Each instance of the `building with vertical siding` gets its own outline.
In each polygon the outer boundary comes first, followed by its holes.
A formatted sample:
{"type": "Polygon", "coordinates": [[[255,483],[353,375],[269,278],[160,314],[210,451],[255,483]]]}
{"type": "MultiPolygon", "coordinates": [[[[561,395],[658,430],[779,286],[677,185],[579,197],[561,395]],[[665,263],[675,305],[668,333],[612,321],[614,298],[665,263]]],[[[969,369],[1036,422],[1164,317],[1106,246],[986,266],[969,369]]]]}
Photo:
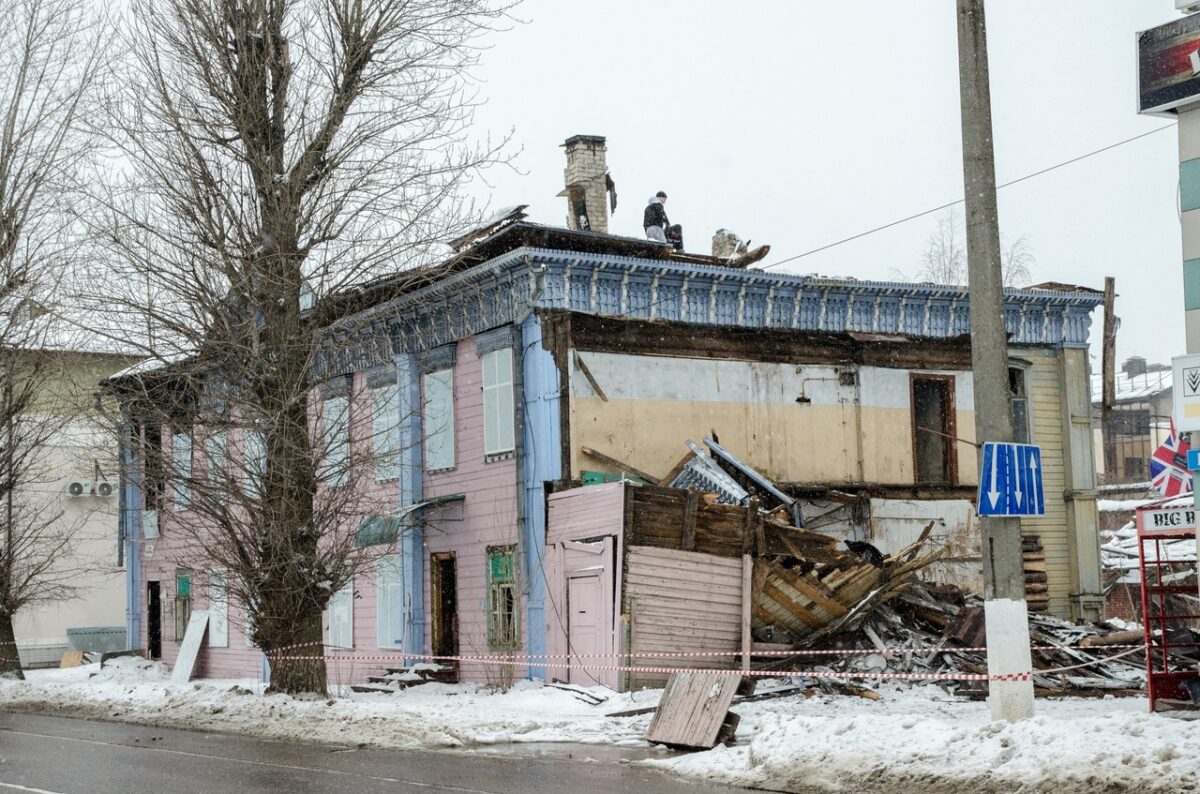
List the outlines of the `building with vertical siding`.
{"type": "MultiPolygon", "coordinates": [[[[957,287],[792,275],[748,268],[729,258],[682,253],[654,241],[608,235],[604,138],[577,135],[567,142],[569,229],[539,226],[514,211],[474,231],[450,265],[427,283],[395,293],[325,329],[327,342],[315,373],[330,422],[344,416],[347,447],[379,443],[378,427],[396,427],[394,476],[374,478],[391,502],[385,515],[355,517],[363,544],[387,543],[374,575],[360,576],[330,604],[325,642],[347,661],[330,665],[331,679],[347,684],[389,664],[353,661],[359,656],[527,654],[535,659],[517,668],[463,661],[460,676],[481,681],[558,675],[536,659],[571,619],[560,581],[547,583],[548,560],[569,540],[547,535],[548,496],[579,484],[589,472],[612,476],[635,470],[661,478],[687,451],[684,442],[717,432],[722,445],[799,499],[815,530],[872,542],[886,553],[906,546],[929,520],[937,522],[933,541],[951,549],[939,574],[969,587],[978,585],[981,560],[973,506],[977,484],[967,291],[957,287]],[[403,525],[396,538],[372,528],[398,517],[403,525]]],[[[1091,289],[1050,286],[1005,292],[1013,413],[1019,440],[1042,446],[1047,514],[1022,522],[1045,550],[1044,604],[1057,615],[1096,618],[1102,609],[1087,348],[1091,313],[1102,297],[1091,289]]],[[[204,603],[203,590],[180,578],[177,514],[166,508],[147,526],[146,497],[132,477],[122,527],[130,549],[131,639],[172,661],[186,607],[204,603]]],[[[222,629],[200,656],[203,675],[258,675],[263,658],[245,642],[237,604],[221,604],[222,629]]],[[[619,564],[614,552],[583,567],[608,571],[619,564]]],[[[173,454],[192,455],[191,445],[171,448],[163,436],[155,441],[173,454]]],[[[595,538],[610,536],[600,515],[595,538]]]]}

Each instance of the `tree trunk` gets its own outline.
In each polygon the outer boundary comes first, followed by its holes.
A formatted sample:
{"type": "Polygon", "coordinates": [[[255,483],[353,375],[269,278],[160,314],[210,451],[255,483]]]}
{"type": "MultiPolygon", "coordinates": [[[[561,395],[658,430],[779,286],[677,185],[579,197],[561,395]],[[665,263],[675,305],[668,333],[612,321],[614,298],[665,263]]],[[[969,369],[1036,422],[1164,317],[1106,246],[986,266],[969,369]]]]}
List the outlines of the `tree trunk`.
{"type": "Polygon", "coordinates": [[[24,681],[24,676],[20,665],[11,615],[5,611],[0,611],[0,678],[9,677],[24,681]]]}
{"type": "Polygon", "coordinates": [[[323,657],[323,625],[321,612],[315,612],[298,620],[287,634],[278,638],[277,644],[272,642],[272,647],[284,648],[277,656],[268,652],[270,663],[270,686],[267,692],[289,694],[312,693],[328,695],[326,668],[323,657]],[[288,657],[307,657],[299,659],[293,659],[288,657]]]}

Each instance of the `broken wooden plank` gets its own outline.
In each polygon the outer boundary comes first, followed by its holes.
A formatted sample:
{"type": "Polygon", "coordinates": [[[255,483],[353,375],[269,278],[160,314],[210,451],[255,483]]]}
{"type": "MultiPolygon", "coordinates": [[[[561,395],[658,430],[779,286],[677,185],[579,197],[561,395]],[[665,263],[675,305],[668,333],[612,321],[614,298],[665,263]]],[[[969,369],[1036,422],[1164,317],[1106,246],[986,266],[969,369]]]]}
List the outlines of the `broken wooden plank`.
{"type": "Polygon", "coordinates": [[[692,491],[688,491],[684,509],[684,522],[680,548],[684,551],[694,551],[696,543],[696,520],[699,501],[699,493],[692,491]]]}
{"type": "Polygon", "coordinates": [[[652,484],[658,485],[658,480],[650,475],[620,460],[599,452],[586,446],[581,446],[581,451],[586,455],[606,464],[618,469],[621,472],[634,475],[652,484]]]}
{"type": "Polygon", "coordinates": [[[686,749],[711,749],[718,743],[722,728],[728,721],[729,709],[741,682],[741,676],[735,675],[695,672],[697,673],[674,673],[668,681],[655,714],[646,735],[648,741],[670,747],[686,749]]]}
{"type": "Polygon", "coordinates": [[[607,402],[608,399],[605,393],[577,351],[574,351],[574,362],[576,366],[602,401],[607,402]]]}

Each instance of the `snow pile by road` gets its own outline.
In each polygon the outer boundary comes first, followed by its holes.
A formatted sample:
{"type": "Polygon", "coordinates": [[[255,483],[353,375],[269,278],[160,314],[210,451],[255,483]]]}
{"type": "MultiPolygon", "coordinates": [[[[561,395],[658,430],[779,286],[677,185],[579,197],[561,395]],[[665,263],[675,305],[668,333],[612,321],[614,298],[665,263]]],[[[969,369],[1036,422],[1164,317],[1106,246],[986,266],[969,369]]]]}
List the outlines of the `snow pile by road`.
{"type": "Polygon", "coordinates": [[[341,745],[398,748],[444,748],[519,742],[567,742],[640,746],[649,717],[613,719],[603,717],[606,712],[656,703],[658,693],[643,693],[635,697],[598,690],[590,690],[609,700],[598,706],[580,701],[572,693],[523,681],[504,694],[473,685],[424,684],[392,695],[360,694],[333,699],[305,699],[262,694],[263,683],[250,680],[197,680],[184,687],[168,685],[166,669],[159,663],[129,658],[109,661],[102,670],[95,664],[67,670],[27,670],[28,681],[0,681],[0,709],[127,722],[159,726],[341,745]]]}
{"type": "Polygon", "coordinates": [[[1200,756],[1200,725],[1148,712],[1143,698],[1095,700],[1038,700],[1036,718],[1016,724],[990,721],[987,704],[956,700],[935,686],[884,688],[879,702],[843,697],[772,701],[733,707],[743,718],[738,734],[747,739],[732,747],[645,763],[690,777],[731,784],[786,791],[894,792],[907,788],[924,792],[1014,792],[1053,791],[1057,794],[1108,792],[1175,792],[1196,790],[1196,758],[1200,756]]]}
{"type": "MultiPolygon", "coordinates": [[[[937,686],[883,687],[878,702],[848,696],[799,695],[734,705],[742,718],[735,746],[641,761],[690,778],[783,791],[892,792],[908,788],[928,793],[1053,791],[1057,794],[1197,791],[1195,758],[1200,757],[1200,725],[1147,712],[1144,698],[1037,701],[1037,718],[1017,724],[992,723],[986,704],[956,699],[937,686]]],[[[182,688],[168,684],[162,664],[125,658],[105,666],[31,672],[29,682],[0,681],[0,708],[342,746],[401,748],[456,748],[532,742],[572,742],[644,749],[650,714],[615,719],[604,714],[656,704],[660,691],[621,695],[595,687],[586,691],[606,701],[595,706],[559,689],[522,681],[506,694],[471,685],[424,684],[391,695],[363,694],[327,700],[263,694],[260,681],[196,681],[182,688]]]]}

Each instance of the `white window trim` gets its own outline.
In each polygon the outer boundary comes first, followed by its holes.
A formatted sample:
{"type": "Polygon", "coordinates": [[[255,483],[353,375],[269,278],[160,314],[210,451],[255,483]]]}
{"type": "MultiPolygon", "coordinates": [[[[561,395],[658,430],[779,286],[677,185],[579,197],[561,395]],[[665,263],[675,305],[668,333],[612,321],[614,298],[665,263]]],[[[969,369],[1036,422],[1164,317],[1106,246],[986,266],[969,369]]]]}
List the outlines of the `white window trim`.
{"type": "Polygon", "coordinates": [[[395,481],[399,478],[402,455],[400,435],[401,431],[401,415],[400,388],[398,384],[389,384],[372,387],[372,452],[375,458],[375,478],[377,482],[395,481]]]}
{"type": "Polygon", "coordinates": [[[209,571],[208,593],[209,603],[208,647],[229,647],[228,614],[228,569],[218,568],[209,571]]]}
{"type": "Polygon", "coordinates": [[[190,432],[174,432],[171,437],[171,451],[173,491],[173,504],[176,510],[187,509],[191,503],[191,490],[187,480],[192,477],[193,454],[193,444],[190,432]]]}
{"type": "Polygon", "coordinates": [[[515,451],[515,409],[513,349],[507,347],[487,353],[482,357],[483,381],[484,445],[485,456],[489,457],[515,451]],[[507,380],[500,380],[498,372],[492,373],[500,359],[507,362],[507,380]],[[509,411],[504,412],[499,398],[506,393],[509,411]],[[507,427],[509,436],[505,438],[501,432],[502,427],[507,427]],[[495,380],[489,384],[489,376],[495,380]]]}
{"type": "Polygon", "coordinates": [[[405,556],[401,554],[381,556],[378,561],[376,585],[377,600],[376,611],[377,646],[381,649],[394,650],[404,650],[407,643],[408,611],[406,601],[407,597],[405,556]],[[391,610],[397,605],[387,600],[386,587],[399,591],[399,603],[401,635],[399,639],[389,639],[384,632],[391,633],[388,629],[392,622],[391,610]],[[396,577],[392,583],[385,582],[385,566],[394,566],[396,577]]]}
{"type": "Polygon", "coordinates": [[[456,435],[455,430],[454,381],[453,370],[448,368],[424,374],[422,378],[424,443],[425,467],[426,471],[443,471],[453,469],[456,465],[456,435]],[[446,401],[440,409],[431,398],[431,393],[436,393],[438,387],[444,388],[446,401]],[[443,452],[436,460],[431,452],[432,442],[440,438],[443,452]],[[429,388],[431,383],[439,384],[433,389],[429,388]]]}
{"type": "Polygon", "coordinates": [[[330,487],[338,487],[346,485],[349,480],[350,432],[350,395],[332,395],[325,398],[322,408],[322,415],[324,427],[322,438],[325,444],[323,482],[330,487]]]}
{"type": "Polygon", "coordinates": [[[219,488],[227,477],[228,457],[228,448],[227,435],[224,430],[215,430],[206,435],[205,442],[206,476],[209,483],[213,488],[219,488]]]}
{"type": "Polygon", "coordinates": [[[331,598],[327,611],[329,620],[329,646],[347,649],[353,649],[354,598],[353,583],[349,582],[338,591],[331,598]],[[345,614],[343,623],[340,613],[344,610],[345,614]]]}

